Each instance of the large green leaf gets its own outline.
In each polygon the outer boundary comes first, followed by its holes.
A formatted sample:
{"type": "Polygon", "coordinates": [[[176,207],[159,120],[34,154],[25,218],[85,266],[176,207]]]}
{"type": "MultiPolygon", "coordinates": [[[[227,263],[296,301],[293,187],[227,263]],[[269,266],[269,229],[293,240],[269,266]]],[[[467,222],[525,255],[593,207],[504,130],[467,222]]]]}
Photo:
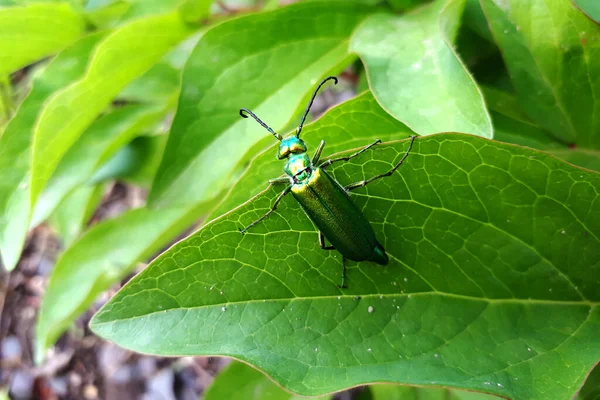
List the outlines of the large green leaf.
{"type": "Polygon", "coordinates": [[[42,303],[36,327],[35,350],[35,358],[38,363],[43,360],[46,351],[82,312],[86,310],[101,293],[112,286],[134,268],[137,262],[142,261],[165,246],[179,233],[194,222],[201,215],[195,208],[177,208],[154,210],[146,208],[140,208],[126,213],[113,219],[101,222],[90,229],[72,246],[63,253],[52,272],[42,303]]]}
{"type": "Polygon", "coordinates": [[[0,76],[13,72],[29,64],[59,51],[79,39],[85,31],[85,22],[82,16],[77,13],[67,4],[33,4],[28,6],[0,8],[0,76]]]}
{"type": "Polygon", "coordinates": [[[551,132],[561,141],[586,148],[600,149],[600,86],[596,78],[600,75],[600,27],[572,6],[569,1],[557,0],[534,0],[523,2],[507,2],[503,0],[480,0],[495,39],[502,52],[521,106],[534,121],[551,132]]]}
{"type": "MultiPolygon", "coordinates": [[[[224,399],[233,400],[300,400],[302,399],[282,389],[266,376],[259,371],[245,364],[234,361],[220,372],[204,394],[203,400],[220,400],[224,399]]],[[[326,399],[332,396],[327,396],[314,399],[326,399]]]]}
{"type": "Polygon", "coordinates": [[[0,250],[4,266],[10,271],[14,268],[19,258],[25,240],[25,236],[29,225],[30,211],[30,165],[32,134],[38,115],[48,100],[65,86],[70,84],[85,73],[88,61],[96,44],[104,37],[100,33],[82,39],[73,46],[60,53],[34,81],[32,90],[6,128],[0,139],[0,205],[0,250]]]}
{"type": "Polygon", "coordinates": [[[31,199],[34,204],[62,157],[84,131],[98,115],[126,85],[145,72],[164,56],[173,46],[185,38],[191,32],[176,14],[166,14],[161,16],[139,19],[111,33],[96,48],[85,75],[79,80],[55,94],[45,105],[35,126],[33,149],[31,183],[31,199]]]}
{"type": "Polygon", "coordinates": [[[239,114],[239,108],[249,107],[276,130],[285,126],[299,106],[305,107],[307,97],[325,74],[339,70],[348,64],[349,58],[347,47],[350,34],[357,24],[363,19],[370,8],[347,3],[309,2],[294,5],[273,11],[251,15],[228,21],[209,30],[200,40],[184,68],[181,96],[165,153],[150,194],[150,202],[156,204],[186,204],[209,200],[222,190],[228,182],[238,160],[258,141],[264,137],[265,130],[253,121],[242,119],[239,114]]]}
{"type": "Polygon", "coordinates": [[[418,133],[423,134],[451,131],[463,132],[492,138],[492,125],[481,94],[475,82],[452,48],[465,0],[438,0],[434,2],[404,15],[374,15],[364,22],[352,37],[351,49],[359,54],[365,65],[371,90],[383,108],[418,133]]]}
{"type": "Polygon", "coordinates": [[[65,155],[54,172],[47,186],[36,203],[31,224],[35,226],[44,221],[67,195],[80,186],[88,182],[98,168],[107,161],[121,148],[131,141],[135,136],[159,122],[164,116],[167,109],[163,106],[130,105],[118,109],[101,117],[92,124],[74,144],[65,155]]]}
{"type": "MultiPolygon", "coordinates": [[[[368,263],[348,263],[348,290],[338,288],[341,269],[339,253],[320,250],[314,227],[291,197],[286,197],[275,214],[243,236],[237,231],[266,212],[280,189],[269,189],[172,247],[124,287],[95,316],[90,325],[97,334],[131,350],[162,355],[223,355],[236,357],[257,366],[289,390],[311,396],[373,381],[462,388],[522,399],[563,399],[571,396],[600,357],[600,319],[598,286],[600,282],[600,175],[573,166],[541,152],[461,134],[442,134],[418,138],[410,155],[398,173],[354,192],[354,201],[363,210],[392,259],[387,268],[368,263]]],[[[406,140],[383,145],[333,170],[334,176],[344,185],[388,170],[407,150],[406,140]]],[[[263,167],[260,157],[251,165],[248,175],[263,167]]],[[[246,192],[243,177],[233,190],[246,192]]]]}

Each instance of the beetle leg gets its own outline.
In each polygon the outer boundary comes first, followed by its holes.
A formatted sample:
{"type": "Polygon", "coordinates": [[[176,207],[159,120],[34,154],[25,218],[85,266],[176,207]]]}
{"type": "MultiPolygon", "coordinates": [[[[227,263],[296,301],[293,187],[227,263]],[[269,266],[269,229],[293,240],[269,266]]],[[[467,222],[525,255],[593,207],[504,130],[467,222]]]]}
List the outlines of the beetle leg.
{"type": "Polygon", "coordinates": [[[342,281],[341,285],[338,285],[338,287],[343,289],[348,287],[345,285],[346,273],[346,259],[343,255],[342,258],[342,281]]]}
{"type": "Polygon", "coordinates": [[[386,172],[375,176],[369,179],[353,183],[345,187],[346,190],[352,190],[361,187],[365,186],[370,183],[376,180],[384,177],[391,176],[403,163],[408,156],[413,146],[416,136],[412,136],[409,146],[407,150],[401,159],[393,168],[386,172]]]}
{"type": "Polygon", "coordinates": [[[323,140],[322,139],[314,154],[312,160],[312,164],[315,165],[318,163],[323,149],[325,145],[325,141],[323,140]]]}
{"type": "Polygon", "coordinates": [[[269,180],[269,183],[272,185],[282,184],[286,184],[290,183],[290,179],[287,177],[281,177],[277,178],[269,180]]]}
{"type": "Polygon", "coordinates": [[[364,147],[358,151],[350,155],[345,157],[341,157],[333,159],[329,159],[320,164],[319,167],[324,168],[325,168],[336,162],[343,161],[347,161],[361,154],[372,147],[383,142],[379,139],[376,140],[376,141],[364,147]]]}
{"type": "Polygon", "coordinates": [[[261,217],[243,229],[240,229],[240,232],[243,234],[251,228],[270,216],[270,214],[274,212],[277,208],[278,204],[283,198],[286,195],[291,191],[291,186],[288,186],[287,188],[282,191],[276,199],[272,206],[270,210],[261,217]]]}
{"type": "Polygon", "coordinates": [[[319,243],[321,249],[326,250],[335,250],[335,247],[333,246],[326,246],[325,243],[325,238],[321,231],[318,231],[319,243]]]}

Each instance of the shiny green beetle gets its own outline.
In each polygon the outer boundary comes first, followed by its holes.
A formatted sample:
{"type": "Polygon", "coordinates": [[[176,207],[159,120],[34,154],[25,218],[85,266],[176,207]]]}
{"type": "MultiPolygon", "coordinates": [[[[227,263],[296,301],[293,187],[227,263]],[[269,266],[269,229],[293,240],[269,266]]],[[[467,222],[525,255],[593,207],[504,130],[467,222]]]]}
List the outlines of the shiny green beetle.
{"type": "Polygon", "coordinates": [[[322,81],[315,90],[295,135],[285,138],[276,133],[248,109],[240,109],[240,115],[245,118],[250,116],[271,133],[280,143],[277,159],[288,159],[284,168],[287,177],[270,180],[271,184],[289,184],[276,199],[270,210],[260,218],[240,231],[244,233],[273,213],[284,196],[291,192],[318,230],[320,248],[327,250],[338,250],[342,256],[342,282],[340,287],[345,288],[346,270],[346,259],[357,261],[371,261],[381,265],[388,265],[389,259],[384,249],[377,239],[372,227],[363,214],[350,199],[348,191],[364,186],[373,181],[391,175],[404,162],[412,147],[415,137],[411,137],[409,148],[398,163],[387,172],[343,187],[325,172],[325,168],[336,162],[349,160],[381,142],[377,140],[351,155],[327,160],[319,164],[321,154],[326,141],[321,141],[311,160],[307,154],[307,147],[300,135],[303,125],[317,93],[324,83],[332,79],[337,85],[337,78],[330,76],[322,81]],[[325,237],[332,245],[325,246],[325,237]]]}

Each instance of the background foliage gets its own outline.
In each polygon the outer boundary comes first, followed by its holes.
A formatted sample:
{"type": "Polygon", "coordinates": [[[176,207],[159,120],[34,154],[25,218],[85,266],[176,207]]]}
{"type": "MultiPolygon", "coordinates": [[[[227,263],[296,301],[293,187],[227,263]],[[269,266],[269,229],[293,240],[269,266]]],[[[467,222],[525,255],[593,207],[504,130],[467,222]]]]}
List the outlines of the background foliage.
{"type": "MultiPolygon", "coordinates": [[[[520,399],[566,399],[574,395],[600,357],[599,328],[600,238],[600,11],[594,1],[418,0],[305,1],[281,6],[278,1],[124,0],[54,1],[0,0],[0,254],[3,267],[9,271],[16,268],[30,230],[43,223],[50,224],[62,238],[63,250],[49,280],[36,327],[35,356],[40,363],[59,337],[100,295],[199,221],[207,221],[197,232],[165,252],[133,279],[96,315],[91,325],[97,334],[137,351],[173,355],[228,355],[252,363],[288,389],[302,395],[320,395],[359,384],[387,382],[460,388],[520,399]],[[325,157],[365,145],[378,138],[389,142],[332,171],[344,185],[387,170],[401,155],[409,135],[418,134],[415,149],[397,175],[356,191],[353,197],[366,214],[393,260],[383,269],[366,263],[350,263],[348,291],[338,290],[339,255],[320,251],[313,227],[289,197],[275,216],[242,238],[236,230],[264,213],[278,193],[266,188],[268,179],[282,175],[272,139],[258,124],[239,118],[238,108],[249,107],[280,133],[293,130],[317,82],[329,75],[341,75],[340,88],[358,94],[307,126],[303,134],[311,150],[325,138],[325,157]],[[147,189],[149,199],[138,208],[99,222],[89,223],[110,184],[118,179],[147,189]]],[[[363,395],[373,398],[470,398],[462,393],[377,385],[363,395]]],[[[222,377],[243,376],[247,388],[275,398],[292,398],[260,373],[234,363],[222,377]]],[[[598,386],[591,377],[579,398],[592,399],[598,386]]],[[[207,398],[231,385],[215,384],[207,398]]]]}

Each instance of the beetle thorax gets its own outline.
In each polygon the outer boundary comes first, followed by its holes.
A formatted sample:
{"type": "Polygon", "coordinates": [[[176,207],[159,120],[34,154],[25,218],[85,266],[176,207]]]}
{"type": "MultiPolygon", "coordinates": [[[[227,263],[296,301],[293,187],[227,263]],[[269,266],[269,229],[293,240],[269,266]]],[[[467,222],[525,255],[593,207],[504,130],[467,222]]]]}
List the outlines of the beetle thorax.
{"type": "Polygon", "coordinates": [[[309,157],[305,152],[300,154],[296,154],[290,155],[284,169],[285,173],[296,182],[302,182],[310,176],[310,172],[311,161],[309,157]]]}

